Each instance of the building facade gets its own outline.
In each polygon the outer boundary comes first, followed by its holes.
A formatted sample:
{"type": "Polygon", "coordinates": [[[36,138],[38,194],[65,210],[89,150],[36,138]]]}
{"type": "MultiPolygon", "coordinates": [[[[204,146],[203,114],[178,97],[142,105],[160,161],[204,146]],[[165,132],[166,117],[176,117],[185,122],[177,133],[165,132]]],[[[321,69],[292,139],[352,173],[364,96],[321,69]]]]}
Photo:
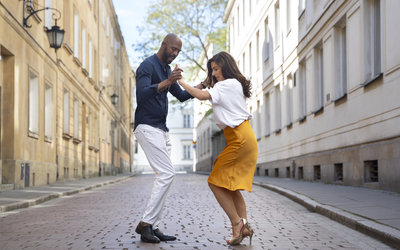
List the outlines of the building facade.
{"type": "Polygon", "coordinates": [[[132,135],[129,124],[133,121],[133,109],[131,103],[132,91],[135,81],[129,63],[123,39],[111,0],[66,0],[62,1],[50,0],[29,0],[19,1],[8,0],[0,2],[0,38],[1,58],[0,62],[1,128],[1,185],[10,185],[16,189],[32,186],[46,185],[54,182],[93,177],[113,173],[131,171],[132,150],[132,135]],[[62,47],[56,51],[49,47],[46,31],[56,24],[53,19],[57,19],[57,25],[65,31],[62,47]],[[113,105],[111,97],[112,93],[118,95],[119,100],[113,105]],[[31,14],[26,25],[23,20],[31,14]],[[46,7],[50,9],[33,13],[46,7]]]}
{"type": "Polygon", "coordinates": [[[400,35],[397,25],[400,19],[395,10],[400,9],[400,2],[393,0],[355,0],[351,1],[337,0],[268,0],[264,1],[248,0],[229,0],[224,15],[224,21],[228,27],[229,50],[236,60],[243,73],[253,81],[253,97],[248,100],[248,109],[253,116],[252,125],[259,144],[258,161],[256,174],[276,177],[356,186],[400,192],[400,101],[395,94],[400,92],[400,49],[397,45],[400,35]]]}

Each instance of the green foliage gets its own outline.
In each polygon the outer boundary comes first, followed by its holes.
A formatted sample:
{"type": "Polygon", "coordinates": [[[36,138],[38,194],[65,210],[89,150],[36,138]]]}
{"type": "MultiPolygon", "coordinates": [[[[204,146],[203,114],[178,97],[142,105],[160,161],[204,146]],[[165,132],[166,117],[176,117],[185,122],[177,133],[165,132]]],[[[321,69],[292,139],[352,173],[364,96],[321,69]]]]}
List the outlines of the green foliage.
{"type": "Polygon", "coordinates": [[[174,33],[181,37],[183,43],[182,50],[180,54],[173,64],[177,64],[185,70],[185,79],[190,78],[196,69],[207,70],[197,63],[197,59],[202,51],[206,50],[208,42],[213,43],[214,51],[218,52],[226,49],[226,28],[222,21],[223,14],[228,0],[157,0],[152,3],[148,9],[146,23],[142,26],[138,28],[140,35],[139,42],[133,45],[135,50],[141,53],[143,59],[157,52],[164,37],[169,33],[174,33]]]}

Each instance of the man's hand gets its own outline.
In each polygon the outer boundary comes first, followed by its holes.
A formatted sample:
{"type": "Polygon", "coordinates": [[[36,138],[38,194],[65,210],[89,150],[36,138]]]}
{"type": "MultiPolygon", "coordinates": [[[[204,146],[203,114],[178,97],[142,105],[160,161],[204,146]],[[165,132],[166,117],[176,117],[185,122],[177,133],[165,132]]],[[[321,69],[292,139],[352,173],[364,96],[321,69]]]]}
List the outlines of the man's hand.
{"type": "Polygon", "coordinates": [[[162,92],[163,91],[176,82],[181,79],[182,79],[182,74],[183,70],[178,67],[178,65],[177,64],[171,73],[170,77],[166,80],[165,80],[158,85],[158,89],[157,90],[158,92],[162,92]]]}
{"type": "Polygon", "coordinates": [[[182,79],[182,73],[184,71],[180,68],[179,68],[177,64],[176,65],[172,72],[171,73],[171,74],[168,80],[172,83],[171,84],[176,82],[181,79],[182,79]]]}

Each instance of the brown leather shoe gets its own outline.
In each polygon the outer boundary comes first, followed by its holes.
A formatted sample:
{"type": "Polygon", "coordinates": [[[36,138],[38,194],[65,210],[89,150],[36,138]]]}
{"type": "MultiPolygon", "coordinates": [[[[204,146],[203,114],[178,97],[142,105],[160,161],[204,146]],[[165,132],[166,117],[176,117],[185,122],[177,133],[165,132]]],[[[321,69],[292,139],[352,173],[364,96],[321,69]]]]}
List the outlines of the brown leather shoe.
{"type": "Polygon", "coordinates": [[[141,240],[148,243],[160,243],[160,239],[156,237],[152,228],[152,225],[143,226],[141,222],[139,222],[135,231],[137,233],[141,235],[141,240]]]}
{"type": "Polygon", "coordinates": [[[172,241],[176,240],[176,237],[167,235],[165,235],[158,229],[154,229],[156,230],[153,230],[155,236],[161,240],[162,241],[172,241]]]}

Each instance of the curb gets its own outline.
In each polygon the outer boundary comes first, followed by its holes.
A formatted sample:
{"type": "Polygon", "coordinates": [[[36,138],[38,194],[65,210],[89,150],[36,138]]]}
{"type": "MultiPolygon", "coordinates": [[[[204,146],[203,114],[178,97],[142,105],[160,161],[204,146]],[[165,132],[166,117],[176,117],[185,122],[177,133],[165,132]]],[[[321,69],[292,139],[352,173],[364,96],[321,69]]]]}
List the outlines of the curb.
{"type": "Polygon", "coordinates": [[[131,176],[122,177],[122,178],[106,182],[99,184],[89,186],[72,190],[67,191],[58,193],[54,193],[46,195],[40,196],[38,198],[25,200],[26,201],[17,202],[1,206],[0,207],[0,213],[8,212],[14,210],[31,207],[35,206],[47,201],[65,196],[68,196],[80,193],[100,187],[113,184],[119,182],[123,181],[134,176],[135,175],[131,175],[131,176]]]}
{"type": "Polygon", "coordinates": [[[305,196],[283,188],[270,184],[265,184],[257,182],[253,182],[253,184],[270,190],[280,194],[300,204],[312,212],[316,212],[344,225],[358,231],[382,242],[396,249],[400,250],[400,231],[389,226],[383,225],[374,221],[345,211],[338,208],[327,205],[323,205],[305,196]]]}

